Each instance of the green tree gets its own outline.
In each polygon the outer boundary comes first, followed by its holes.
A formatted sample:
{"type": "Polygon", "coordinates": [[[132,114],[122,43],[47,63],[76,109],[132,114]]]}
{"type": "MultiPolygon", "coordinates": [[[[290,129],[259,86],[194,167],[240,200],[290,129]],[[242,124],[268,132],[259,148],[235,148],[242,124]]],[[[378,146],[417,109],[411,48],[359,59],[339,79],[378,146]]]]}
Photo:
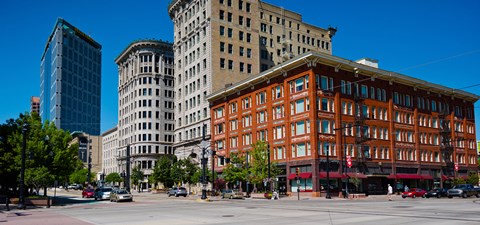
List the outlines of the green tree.
{"type": "MultiPolygon", "coordinates": [[[[69,177],[69,183],[73,184],[74,183],[81,184],[85,184],[87,181],[88,169],[84,168],[80,167],[72,173],[69,177]]],[[[95,175],[92,171],[90,174],[90,177],[94,177],[95,175]]]]}
{"type": "Polygon", "coordinates": [[[231,152],[230,155],[230,163],[226,165],[223,171],[223,177],[225,181],[231,184],[235,184],[237,182],[242,182],[246,181],[247,169],[246,171],[245,162],[245,156],[240,154],[237,152],[231,152]]]}
{"type": "Polygon", "coordinates": [[[144,176],[143,170],[142,172],[137,165],[132,169],[131,180],[132,180],[132,184],[136,186],[138,190],[140,190],[140,186],[139,185],[142,180],[143,182],[144,176]]]}
{"type": "Polygon", "coordinates": [[[111,183],[115,184],[116,183],[122,182],[123,180],[120,175],[119,173],[115,172],[109,174],[105,177],[105,181],[111,183]]]}
{"type": "Polygon", "coordinates": [[[23,146],[23,139],[22,128],[25,124],[28,128],[26,134],[26,157],[25,170],[26,184],[38,189],[44,187],[46,192],[46,187],[52,185],[54,180],[66,181],[71,173],[79,166],[78,153],[78,145],[68,145],[72,139],[71,135],[67,132],[56,128],[52,122],[46,121],[43,125],[38,114],[27,114],[20,114],[20,117],[14,122],[10,120],[6,130],[8,130],[8,127],[13,128],[8,135],[7,142],[13,151],[3,157],[14,157],[15,170],[9,170],[14,173],[18,178],[21,165],[21,154],[23,146]],[[38,171],[43,171],[43,174],[39,174],[38,171]]]}
{"type": "Polygon", "coordinates": [[[475,171],[470,171],[468,177],[466,181],[466,183],[474,185],[478,185],[479,181],[479,177],[477,172],[475,171]]]}
{"type": "Polygon", "coordinates": [[[192,161],[191,157],[187,157],[189,158],[182,159],[183,170],[184,174],[182,182],[188,184],[188,188],[190,192],[191,184],[197,183],[200,181],[198,176],[195,176],[195,175],[200,169],[198,165],[193,162],[192,161]]]}
{"type": "Polygon", "coordinates": [[[260,184],[269,178],[270,178],[270,183],[274,177],[280,172],[277,166],[276,162],[270,162],[270,177],[268,177],[268,160],[269,154],[268,143],[263,141],[258,141],[252,145],[253,149],[249,153],[250,157],[249,166],[249,171],[250,173],[249,178],[249,182],[256,184],[260,184]]]}
{"type": "Polygon", "coordinates": [[[19,130],[18,125],[15,120],[10,119],[4,124],[0,124],[0,178],[0,194],[7,194],[9,189],[13,189],[17,186],[18,176],[20,171],[18,167],[15,162],[15,157],[16,159],[18,153],[14,149],[14,143],[12,143],[12,139],[8,139],[15,131],[19,130]]]}
{"type": "Polygon", "coordinates": [[[173,163],[171,157],[166,155],[165,156],[161,156],[157,161],[154,167],[152,175],[155,182],[156,183],[161,182],[164,186],[165,187],[172,187],[175,181],[172,177],[171,172],[171,168],[173,167],[173,163]]]}
{"type": "Polygon", "coordinates": [[[462,184],[466,184],[466,181],[464,179],[460,178],[456,178],[453,180],[453,184],[455,185],[462,184]]]}

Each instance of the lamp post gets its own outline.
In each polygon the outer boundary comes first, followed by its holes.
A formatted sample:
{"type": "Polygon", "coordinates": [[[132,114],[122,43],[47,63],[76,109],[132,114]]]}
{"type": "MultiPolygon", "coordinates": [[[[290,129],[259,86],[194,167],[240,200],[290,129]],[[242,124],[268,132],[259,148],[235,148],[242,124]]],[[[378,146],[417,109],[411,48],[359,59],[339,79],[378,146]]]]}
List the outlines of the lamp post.
{"type": "Polygon", "coordinates": [[[214,196],[215,186],[215,159],[216,151],[212,150],[211,153],[212,151],[212,191],[211,195],[214,196]]]}
{"type": "Polygon", "coordinates": [[[268,142],[267,145],[267,151],[268,157],[267,155],[268,163],[268,190],[271,191],[271,182],[270,180],[271,176],[270,157],[270,146],[268,142]]]}
{"type": "Polygon", "coordinates": [[[26,134],[28,130],[28,125],[26,124],[24,124],[22,128],[22,134],[23,138],[21,156],[21,168],[19,184],[19,203],[17,207],[19,209],[25,209],[24,189],[24,184],[25,168],[26,148],[26,134]]]}
{"type": "Polygon", "coordinates": [[[327,198],[325,199],[331,199],[330,190],[330,175],[329,177],[330,169],[330,164],[329,155],[330,149],[328,149],[326,157],[327,163],[326,169],[327,175],[327,192],[325,197],[327,198]]]}
{"type": "Polygon", "coordinates": [[[207,128],[205,124],[203,125],[202,134],[202,157],[201,161],[202,165],[202,194],[201,199],[203,200],[207,199],[206,188],[206,166],[207,162],[206,151],[206,128],[207,128]]]}

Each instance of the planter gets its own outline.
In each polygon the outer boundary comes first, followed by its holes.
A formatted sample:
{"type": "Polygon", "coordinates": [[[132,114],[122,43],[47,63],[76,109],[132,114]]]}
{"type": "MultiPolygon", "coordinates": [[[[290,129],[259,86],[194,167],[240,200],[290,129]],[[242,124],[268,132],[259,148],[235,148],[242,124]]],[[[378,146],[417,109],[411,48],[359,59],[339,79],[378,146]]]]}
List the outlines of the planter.
{"type": "MultiPolygon", "coordinates": [[[[51,199],[49,198],[30,198],[26,197],[25,200],[25,205],[32,206],[43,206],[50,207],[51,203],[51,199]]],[[[11,198],[10,201],[11,204],[18,204],[19,202],[19,198],[11,198]]]]}
{"type": "Polygon", "coordinates": [[[264,197],[267,199],[271,199],[272,197],[272,193],[270,192],[266,192],[268,193],[264,193],[264,197]]]}

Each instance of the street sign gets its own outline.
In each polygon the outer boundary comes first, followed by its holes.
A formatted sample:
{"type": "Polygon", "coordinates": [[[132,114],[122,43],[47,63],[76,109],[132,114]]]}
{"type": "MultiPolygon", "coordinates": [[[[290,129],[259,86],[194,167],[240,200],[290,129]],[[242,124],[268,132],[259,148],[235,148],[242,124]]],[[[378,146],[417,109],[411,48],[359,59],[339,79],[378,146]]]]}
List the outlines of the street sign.
{"type": "Polygon", "coordinates": [[[298,178],[297,180],[297,185],[301,184],[300,183],[300,180],[298,178]]]}
{"type": "Polygon", "coordinates": [[[346,158],[348,168],[351,168],[352,166],[352,161],[351,156],[347,155],[346,158]]]}
{"type": "Polygon", "coordinates": [[[454,166],[455,171],[458,171],[459,169],[458,163],[455,163],[454,166]]]}
{"type": "Polygon", "coordinates": [[[208,141],[202,140],[200,144],[201,148],[207,148],[208,146],[208,141]]]}

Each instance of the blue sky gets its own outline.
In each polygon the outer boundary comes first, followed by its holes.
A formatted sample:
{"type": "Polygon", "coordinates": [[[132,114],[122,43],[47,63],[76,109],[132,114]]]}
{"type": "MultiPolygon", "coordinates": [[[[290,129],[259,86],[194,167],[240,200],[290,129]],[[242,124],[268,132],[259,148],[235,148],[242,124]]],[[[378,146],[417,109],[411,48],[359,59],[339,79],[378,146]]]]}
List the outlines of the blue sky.
{"type": "MultiPolygon", "coordinates": [[[[480,1],[412,0],[395,1],[367,0],[363,1],[267,0],[268,2],[302,14],[304,22],[325,28],[330,25],[339,29],[333,40],[333,55],[353,60],[365,57],[378,59],[380,68],[397,72],[453,88],[462,88],[480,83],[480,42],[478,38],[480,34],[480,1]]],[[[40,60],[47,40],[58,17],[63,18],[102,44],[102,84],[101,131],[103,132],[115,126],[117,119],[117,68],[114,62],[115,57],[134,40],[150,38],[173,41],[173,26],[167,12],[168,0],[149,1],[145,0],[130,1],[96,0],[72,1],[2,0],[0,4],[0,27],[1,31],[0,78],[0,124],[10,118],[17,118],[20,113],[28,111],[30,96],[39,96],[39,82],[40,60]]],[[[480,96],[480,85],[463,90],[480,96]]],[[[480,102],[475,103],[476,119],[480,118],[480,102]]],[[[477,140],[480,135],[480,122],[477,121],[477,140]]]]}

